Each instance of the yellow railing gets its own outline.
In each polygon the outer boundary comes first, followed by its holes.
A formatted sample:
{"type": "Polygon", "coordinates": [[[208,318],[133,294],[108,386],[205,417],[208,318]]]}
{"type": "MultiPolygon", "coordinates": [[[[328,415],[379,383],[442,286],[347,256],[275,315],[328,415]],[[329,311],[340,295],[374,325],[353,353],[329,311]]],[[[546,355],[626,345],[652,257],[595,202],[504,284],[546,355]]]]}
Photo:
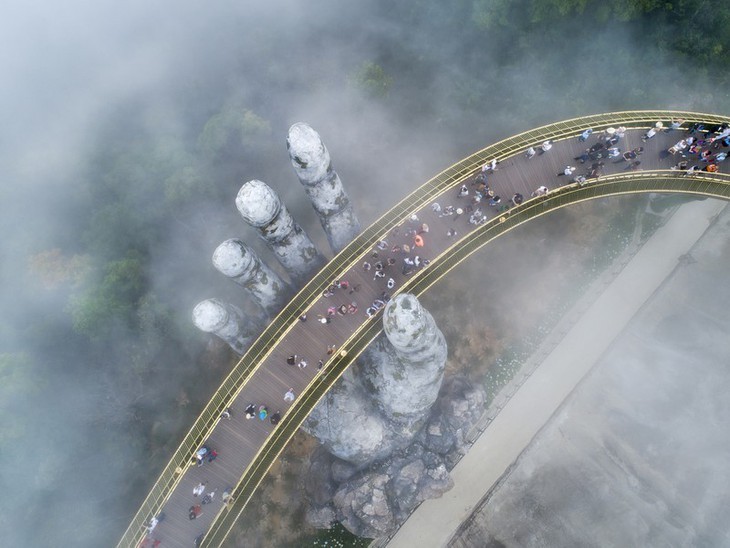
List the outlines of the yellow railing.
{"type": "MultiPolygon", "coordinates": [[[[185,436],[140,507],[119,543],[123,547],[136,547],[144,537],[144,523],[159,512],[178,483],[197,448],[209,437],[224,408],[228,407],[266,357],[295,323],[300,315],[317,301],[325,287],[364,258],[379,239],[384,238],[392,229],[454,185],[471,176],[486,162],[494,158],[501,160],[517,154],[548,139],[559,140],[574,137],[589,126],[596,130],[611,126],[646,127],[659,120],[666,122],[672,118],[682,118],[688,123],[718,124],[730,121],[726,116],[676,111],[629,111],[588,116],[560,122],[527,131],[484,148],[445,170],[403,199],[371,225],[335,257],[303,288],[299,291],[263,332],[224,380],[185,436]]],[[[682,192],[727,198],[728,177],[720,174],[683,177],[674,172],[632,172],[631,174],[606,177],[584,187],[566,186],[538,199],[530,200],[468,234],[432,262],[430,266],[400,289],[420,294],[472,253],[499,235],[531,219],[569,204],[602,196],[641,192],[682,192]]],[[[367,320],[341,347],[341,351],[305,389],[243,473],[233,493],[233,502],[221,510],[204,540],[204,545],[218,545],[223,541],[265,474],[314,406],[341,375],[347,367],[381,331],[380,321],[367,320]]]]}

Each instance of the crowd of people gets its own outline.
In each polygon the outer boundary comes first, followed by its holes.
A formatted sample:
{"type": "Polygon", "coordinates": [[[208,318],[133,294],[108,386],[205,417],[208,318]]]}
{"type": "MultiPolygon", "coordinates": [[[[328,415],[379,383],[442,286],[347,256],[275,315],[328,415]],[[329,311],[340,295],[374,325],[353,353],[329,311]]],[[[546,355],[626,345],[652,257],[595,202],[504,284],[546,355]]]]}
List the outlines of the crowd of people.
{"type": "MultiPolygon", "coordinates": [[[[322,298],[306,313],[299,317],[300,323],[306,323],[310,314],[322,326],[313,331],[322,349],[317,353],[296,348],[286,359],[286,366],[303,372],[298,374],[317,375],[311,369],[306,373],[309,363],[317,362],[316,371],[321,370],[336,353],[337,347],[331,324],[355,317],[360,323],[363,314],[371,319],[385,308],[392,295],[410,277],[429,266],[433,250],[428,242],[436,230],[448,238],[456,238],[459,232],[484,223],[523,203],[526,197],[518,192],[506,192],[504,186],[494,182],[499,163],[496,158],[485,163],[470,181],[460,183],[452,194],[444,193],[440,202],[433,202],[421,212],[415,213],[377,242],[362,263],[344,279],[333,280],[322,292],[322,298]]],[[[602,176],[607,164],[624,164],[611,167],[611,171],[640,169],[648,142],[662,132],[677,132],[677,142],[660,152],[660,159],[675,158],[677,162],[670,168],[690,174],[698,171],[715,172],[726,159],[730,145],[730,124],[709,128],[697,123],[685,127],[685,120],[673,119],[667,124],[659,120],[640,136],[644,146],[625,147],[627,127],[609,127],[599,131],[588,127],[576,137],[586,148],[576,156],[572,156],[549,182],[536,184],[529,197],[538,198],[550,194],[550,187],[571,184],[585,185],[602,176]]],[[[203,506],[215,502],[216,490],[207,490],[207,482],[199,482],[193,490],[194,504],[189,507],[189,519],[196,519],[203,513],[203,506]]],[[[276,427],[282,416],[281,410],[271,414],[266,404],[248,403],[243,419],[265,421],[276,427]]],[[[553,141],[549,140],[526,150],[524,156],[531,162],[540,155],[555,154],[553,141]]],[[[193,463],[198,466],[215,461],[218,453],[205,443],[194,454],[193,463]]],[[[289,388],[283,395],[284,404],[292,404],[297,398],[294,388],[289,388]]],[[[236,420],[231,409],[227,407],[219,417],[224,420],[236,420]]],[[[163,518],[163,513],[146,525],[150,533],[163,518]]],[[[229,486],[223,493],[222,502],[230,500],[232,490],[229,486]]]]}
{"type": "MultiPolygon", "coordinates": [[[[661,132],[685,131],[686,135],[660,154],[660,161],[665,156],[678,157],[682,158],[669,169],[685,171],[689,174],[699,171],[714,172],[719,171],[719,164],[727,159],[727,150],[730,146],[730,126],[725,123],[713,128],[707,129],[703,124],[695,123],[686,128],[681,127],[686,123],[681,119],[672,119],[666,128],[663,121],[658,121],[641,136],[641,140],[645,143],[661,132]]],[[[578,174],[572,181],[584,185],[590,179],[599,178],[605,165],[604,160],[612,160],[615,164],[625,163],[624,171],[635,171],[640,169],[642,162],[639,158],[644,152],[644,145],[624,150],[619,146],[627,131],[625,127],[613,128],[609,127],[598,135],[597,141],[574,159],[582,164],[592,162],[586,173],[578,174]]],[[[588,128],[577,138],[584,143],[594,131],[588,128]]],[[[575,169],[567,165],[564,175],[572,175],[575,169]]]]}
{"type": "MultiPolygon", "coordinates": [[[[479,225],[525,202],[525,196],[519,192],[511,192],[504,196],[505,189],[491,184],[500,161],[494,158],[486,162],[470,182],[460,183],[448,204],[434,202],[424,212],[412,214],[405,222],[391,230],[387,237],[378,241],[362,264],[362,272],[373,278],[366,281],[370,287],[362,295],[364,302],[358,303],[361,284],[351,287],[347,281],[334,281],[323,293],[326,301],[343,301],[316,305],[325,307],[317,316],[321,323],[328,324],[340,317],[364,311],[368,318],[373,317],[386,306],[392,294],[405,279],[429,265],[427,239],[434,229],[444,229],[447,238],[458,236],[457,223],[462,216],[472,225],[479,225]],[[419,215],[428,216],[427,222],[423,222],[419,215]]],[[[530,194],[530,198],[545,196],[550,192],[550,186],[561,186],[560,178],[565,178],[568,184],[585,185],[605,174],[607,163],[624,165],[612,167],[611,171],[622,170],[633,171],[641,168],[645,146],[625,147],[627,130],[623,125],[597,130],[586,128],[577,135],[578,142],[587,144],[583,152],[572,158],[578,164],[566,163],[550,184],[538,184],[530,194]]],[[[701,170],[712,172],[727,158],[727,150],[730,146],[730,127],[727,123],[711,129],[697,123],[685,128],[685,120],[673,119],[666,126],[659,120],[640,137],[645,142],[655,137],[659,132],[685,131],[686,135],[662,153],[681,158],[672,168],[690,173],[701,170]]],[[[547,140],[538,145],[528,148],[524,154],[528,160],[546,153],[555,154],[553,140],[547,140]]]]}

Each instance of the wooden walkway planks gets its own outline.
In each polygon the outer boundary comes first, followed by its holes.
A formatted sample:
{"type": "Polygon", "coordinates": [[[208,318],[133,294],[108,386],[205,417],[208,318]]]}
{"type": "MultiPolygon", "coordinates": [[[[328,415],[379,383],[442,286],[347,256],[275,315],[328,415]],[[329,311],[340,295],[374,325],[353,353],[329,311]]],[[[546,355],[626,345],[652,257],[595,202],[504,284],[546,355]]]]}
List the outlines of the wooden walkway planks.
{"type": "MultiPolygon", "coordinates": [[[[344,341],[366,318],[365,309],[384,289],[387,278],[392,276],[399,285],[405,279],[400,270],[402,256],[395,255],[399,260],[384,279],[373,280],[374,269],[365,273],[359,265],[342,277],[351,283],[350,290],[359,285],[359,291],[338,290],[332,298],[322,298],[310,308],[307,322],[296,322],[243,388],[232,406],[233,419],[220,421],[206,443],[221,455],[213,462],[188,468],[164,507],[165,519],[158,525],[151,536],[162,541],[164,546],[191,546],[198,535],[206,531],[221,506],[221,494],[225,488],[234,486],[273,428],[269,421],[245,420],[244,409],[250,403],[267,405],[270,413],[286,410],[289,405],[283,397],[288,388],[293,388],[298,395],[317,374],[317,361],[327,358],[327,345],[344,341]],[[216,492],[215,502],[203,507],[203,514],[193,521],[188,519],[188,510],[196,501],[192,494],[193,487],[201,481],[208,481],[208,489],[216,492]],[[326,308],[351,302],[357,302],[359,310],[355,315],[336,316],[328,326],[317,322],[318,315],[326,314],[326,308]],[[309,365],[304,369],[288,365],[285,358],[295,353],[305,358],[309,365]]],[[[550,151],[527,160],[522,152],[501,162],[496,172],[488,175],[490,185],[502,198],[503,205],[517,191],[527,199],[533,190],[543,184],[551,188],[570,182],[570,178],[556,176],[568,164],[578,166],[577,174],[581,172],[581,165],[572,159],[598,139],[592,137],[584,144],[573,138],[557,142],[550,151]]],[[[425,259],[435,256],[454,242],[445,234],[449,227],[456,229],[460,237],[476,227],[468,223],[469,213],[457,217],[439,217],[427,206],[418,213],[419,221],[429,223],[429,232],[423,235],[427,243],[418,253],[425,259]]],[[[630,130],[619,145],[623,150],[639,146],[645,146],[641,167],[650,169],[669,168],[677,160],[670,157],[661,158],[660,153],[681,138],[682,132],[661,133],[645,144],[639,139],[644,130],[630,130]]],[[[436,200],[443,205],[465,206],[467,200],[455,197],[461,182],[457,183],[436,200]]],[[[627,165],[604,160],[606,174],[618,172],[627,165]]],[[[389,246],[407,239],[402,232],[396,239],[388,237],[389,246]]],[[[481,206],[492,217],[495,209],[481,206]]],[[[379,252],[382,257],[392,256],[390,252],[379,252]]],[[[369,260],[373,264],[380,257],[369,260]]],[[[474,189],[467,183],[471,194],[474,189]]]]}

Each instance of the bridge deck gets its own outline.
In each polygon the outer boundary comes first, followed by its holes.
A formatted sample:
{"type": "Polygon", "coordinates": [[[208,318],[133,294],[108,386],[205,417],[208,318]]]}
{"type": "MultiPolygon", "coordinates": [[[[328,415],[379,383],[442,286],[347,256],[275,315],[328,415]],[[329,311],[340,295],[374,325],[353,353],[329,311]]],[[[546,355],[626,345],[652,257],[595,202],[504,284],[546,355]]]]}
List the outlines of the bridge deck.
{"type": "MultiPolygon", "coordinates": [[[[232,419],[220,420],[205,443],[218,452],[217,459],[199,466],[192,465],[187,468],[162,509],[164,517],[141,545],[152,546],[155,539],[165,547],[191,547],[195,538],[205,533],[222,507],[221,495],[225,489],[236,485],[242,474],[274,429],[269,420],[245,419],[245,409],[249,403],[267,405],[270,415],[278,411],[283,414],[291,404],[284,401],[284,393],[291,387],[298,396],[318,373],[318,360],[328,360],[327,345],[341,345],[366,319],[366,308],[386,290],[386,280],[392,276],[396,283],[395,292],[406,278],[401,271],[404,254],[388,251],[379,251],[379,258],[366,258],[371,263],[391,257],[397,260],[397,264],[385,269],[386,277],[374,280],[375,268],[366,273],[360,261],[341,278],[349,282],[350,290],[338,289],[332,297],[321,297],[307,312],[307,322],[294,320],[288,331],[245,385],[231,406],[232,419]],[[193,497],[193,489],[200,482],[206,482],[206,493],[215,492],[214,502],[202,506],[202,514],[192,521],[188,516],[190,507],[200,503],[202,497],[193,497]],[[352,303],[357,302],[358,312],[342,316],[336,315],[329,324],[321,324],[317,317],[326,315],[328,307],[352,303]],[[287,364],[287,357],[295,354],[309,363],[304,369],[287,364]]],[[[551,150],[528,159],[523,152],[501,161],[496,172],[487,174],[488,184],[501,198],[503,206],[516,193],[522,194],[526,201],[537,187],[544,185],[551,189],[570,183],[572,177],[557,175],[567,164],[578,167],[573,176],[586,172],[592,161],[581,164],[573,159],[599,140],[595,133],[584,143],[574,137],[555,142],[551,150]]],[[[427,223],[430,230],[422,235],[425,245],[409,255],[419,254],[424,260],[434,257],[456,241],[446,233],[452,227],[460,238],[476,228],[469,220],[469,213],[440,217],[427,206],[417,213],[419,222],[405,221],[398,236],[386,235],[389,246],[407,243],[413,246],[413,237],[405,237],[405,230],[427,223]]],[[[645,151],[639,158],[643,169],[667,169],[682,158],[662,152],[688,134],[684,131],[661,132],[646,142],[641,141],[642,129],[630,129],[617,145],[624,151],[643,145],[645,151]]],[[[436,200],[443,206],[466,207],[474,192],[473,173],[464,181],[458,182],[436,200]],[[457,198],[458,187],[464,183],[469,187],[469,197],[457,198]]],[[[605,160],[603,174],[618,173],[626,169],[628,162],[605,160]]],[[[479,205],[489,218],[498,214],[497,209],[483,202],[479,205]]],[[[723,171],[728,170],[724,164],[720,164],[723,171]]]]}

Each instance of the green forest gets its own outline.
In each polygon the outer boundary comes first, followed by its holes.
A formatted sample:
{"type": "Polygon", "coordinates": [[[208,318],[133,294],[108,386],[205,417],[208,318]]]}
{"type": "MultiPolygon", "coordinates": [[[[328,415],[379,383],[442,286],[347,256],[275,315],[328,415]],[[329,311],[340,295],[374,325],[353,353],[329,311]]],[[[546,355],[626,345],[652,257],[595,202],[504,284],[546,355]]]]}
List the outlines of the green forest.
{"type": "MultiPolygon", "coordinates": [[[[274,261],[237,215],[233,201],[241,183],[257,177],[279,190],[293,214],[324,250],[326,242],[289,164],[284,141],[289,125],[304,120],[320,132],[364,225],[371,222],[396,201],[449,164],[494,141],[543,123],[603,111],[658,108],[727,112],[730,105],[730,4],[706,0],[478,0],[342,3],[318,0],[311,2],[285,2],[285,9],[230,2],[207,8],[164,1],[164,7],[129,6],[118,38],[87,43],[72,33],[80,23],[51,17],[37,25],[60,25],[58,48],[29,52],[24,67],[40,66],[33,79],[19,78],[7,129],[16,133],[2,136],[5,177],[0,193],[0,225],[3,231],[0,301],[5,312],[0,323],[0,386],[2,485],[18,499],[4,501],[0,521],[23,546],[57,546],[57,538],[73,539],[74,546],[108,546],[117,541],[153,480],[199,410],[236,359],[226,346],[193,328],[190,311],[198,301],[213,296],[252,307],[210,264],[212,250],[227,237],[244,237],[273,265],[274,261]],[[106,48],[132,64],[99,87],[92,98],[81,91],[95,79],[79,79],[63,62],[74,50],[98,50],[98,74],[109,74],[106,48]],[[125,51],[141,52],[150,38],[161,61],[149,64],[125,51]],[[48,110],[24,115],[35,92],[48,110]]],[[[66,7],[84,24],[114,27],[114,9],[109,5],[87,14],[80,1],[66,7]]]]}

